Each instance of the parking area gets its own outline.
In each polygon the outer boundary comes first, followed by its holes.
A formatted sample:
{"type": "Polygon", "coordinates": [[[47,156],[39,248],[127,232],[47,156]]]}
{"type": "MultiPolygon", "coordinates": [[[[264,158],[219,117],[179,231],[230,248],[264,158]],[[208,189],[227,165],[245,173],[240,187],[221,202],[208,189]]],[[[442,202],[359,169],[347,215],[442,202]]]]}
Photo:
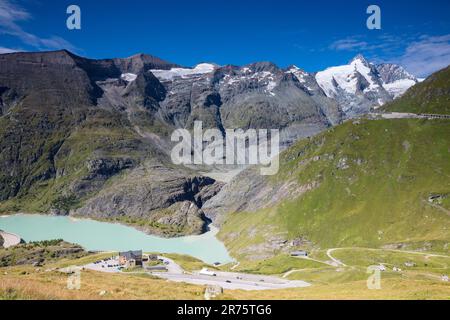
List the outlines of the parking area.
{"type": "Polygon", "coordinates": [[[122,268],[119,264],[119,261],[117,256],[106,259],[100,260],[99,260],[89,264],[85,265],[84,268],[87,269],[96,271],[114,273],[121,272],[122,268]]]}
{"type": "MultiPolygon", "coordinates": [[[[169,281],[189,283],[199,285],[218,285],[225,289],[236,290],[266,290],[281,289],[301,287],[307,287],[311,285],[303,281],[294,281],[272,276],[258,275],[210,270],[206,268],[196,272],[187,272],[173,260],[162,256],[157,256],[158,260],[161,264],[150,267],[145,265],[140,273],[144,272],[169,281]]],[[[87,269],[101,272],[118,273],[123,271],[123,267],[119,266],[119,257],[113,257],[106,259],[97,261],[84,266],[87,269]]],[[[129,273],[138,273],[137,271],[129,273]]]]}

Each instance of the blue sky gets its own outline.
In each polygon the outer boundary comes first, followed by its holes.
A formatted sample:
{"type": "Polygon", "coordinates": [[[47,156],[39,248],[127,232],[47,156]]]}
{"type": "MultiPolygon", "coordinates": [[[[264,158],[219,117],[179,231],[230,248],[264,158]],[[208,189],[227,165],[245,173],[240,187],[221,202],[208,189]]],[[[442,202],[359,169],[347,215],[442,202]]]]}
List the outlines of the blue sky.
{"type": "Polygon", "coordinates": [[[399,63],[418,76],[424,76],[450,64],[450,0],[409,1],[401,0],[376,1],[352,0],[333,1],[317,0],[312,1],[292,0],[185,0],[181,1],[129,0],[124,1],[114,0],[70,0],[0,0],[0,52],[52,50],[66,48],[78,54],[92,58],[125,57],[140,52],[148,53],[179,64],[191,66],[201,62],[214,62],[222,65],[229,64],[242,65],[257,61],[271,61],[282,67],[294,64],[308,71],[318,71],[330,66],[345,63],[355,55],[361,53],[374,62],[392,62],[399,63]],[[66,27],[66,8],[71,4],[79,5],[82,13],[82,29],[69,31],[66,27]],[[371,4],[379,5],[382,13],[382,30],[368,30],[366,26],[366,9],[371,4]]]}

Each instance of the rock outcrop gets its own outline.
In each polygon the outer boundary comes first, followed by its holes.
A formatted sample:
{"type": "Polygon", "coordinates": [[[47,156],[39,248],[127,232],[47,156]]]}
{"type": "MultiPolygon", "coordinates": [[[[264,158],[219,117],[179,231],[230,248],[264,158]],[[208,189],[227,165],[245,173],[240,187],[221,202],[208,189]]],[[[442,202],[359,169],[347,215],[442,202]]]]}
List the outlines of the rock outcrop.
{"type": "MultiPolygon", "coordinates": [[[[70,211],[72,215],[111,219],[126,217],[140,221],[148,221],[171,228],[179,229],[179,234],[200,234],[207,229],[208,220],[201,209],[204,202],[213,197],[220,190],[221,185],[211,178],[199,176],[187,176],[185,172],[150,163],[145,163],[132,170],[126,175],[116,178],[113,183],[104,187],[99,193],[92,197],[81,207],[70,211]]],[[[147,230],[159,234],[158,230],[147,230]]]]}

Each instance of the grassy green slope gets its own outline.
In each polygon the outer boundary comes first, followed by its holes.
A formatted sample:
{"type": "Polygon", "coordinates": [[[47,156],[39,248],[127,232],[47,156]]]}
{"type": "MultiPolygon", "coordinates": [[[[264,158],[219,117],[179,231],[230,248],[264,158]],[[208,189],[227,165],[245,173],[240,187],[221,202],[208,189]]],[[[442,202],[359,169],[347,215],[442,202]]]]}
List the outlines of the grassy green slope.
{"type": "Polygon", "coordinates": [[[398,99],[384,107],[384,110],[394,112],[428,113],[437,114],[450,114],[450,67],[448,67],[432,75],[424,81],[414,86],[400,99],[398,99]]]}
{"type": "Polygon", "coordinates": [[[447,251],[450,240],[450,219],[448,201],[450,188],[450,121],[442,120],[411,120],[351,121],[309,140],[302,140],[282,154],[280,172],[273,180],[283,181],[296,180],[300,186],[313,185],[317,186],[293,200],[285,200],[272,207],[254,212],[244,212],[229,214],[219,234],[235,256],[244,260],[249,247],[256,248],[264,243],[266,234],[285,234],[289,240],[302,237],[312,241],[311,246],[323,248],[354,246],[379,247],[390,244],[407,244],[409,248],[424,248],[435,251],[447,251]],[[438,204],[428,204],[429,194],[439,194],[445,199],[438,204]]]}

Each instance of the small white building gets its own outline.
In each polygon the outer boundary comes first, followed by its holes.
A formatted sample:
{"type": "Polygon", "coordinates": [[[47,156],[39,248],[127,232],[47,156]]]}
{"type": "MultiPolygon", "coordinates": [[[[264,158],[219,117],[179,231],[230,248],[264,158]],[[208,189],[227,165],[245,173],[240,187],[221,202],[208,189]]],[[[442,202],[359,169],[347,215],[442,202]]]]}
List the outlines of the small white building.
{"type": "Polygon", "coordinates": [[[300,251],[295,251],[291,252],[290,256],[291,255],[293,257],[307,257],[308,255],[308,253],[307,252],[303,250],[298,250],[300,251]]]}
{"type": "Polygon", "coordinates": [[[417,265],[413,262],[409,261],[407,262],[406,262],[403,264],[407,267],[414,267],[417,265]]]}
{"type": "Polygon", "coordinates": [[[386,271],[386,267],[383,265],[381,264],[377,266],[373,266],[373,269],[376,270],[382,271],[386,271]]]}

